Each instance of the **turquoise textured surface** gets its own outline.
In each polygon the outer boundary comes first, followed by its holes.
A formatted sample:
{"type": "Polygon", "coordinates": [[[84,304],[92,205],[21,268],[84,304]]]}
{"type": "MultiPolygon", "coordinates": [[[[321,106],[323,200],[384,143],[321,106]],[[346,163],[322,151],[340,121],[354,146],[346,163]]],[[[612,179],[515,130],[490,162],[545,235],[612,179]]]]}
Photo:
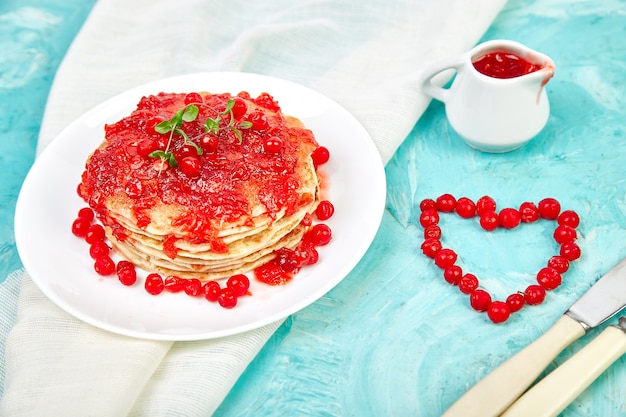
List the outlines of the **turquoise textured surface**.
{"type": "Polygon", "coordinates": [[[71,42],[96,0],[70,0],[61,2],[50,0],[5,0],[0,3],[0,135],[2,147],[0,154],[0,164],[3,168],[0,184],[0,283],[10,273],[22,266],[14,244],[13,219],[16,200],[22,183],[34,159],[39,130],[47,97],[55,72],[71,42]]]}
{"type": "MultiPolygon", "coordinates": [[[[287,319],[249,367],[215,415],[221,416],[438,416],[474,383],[548,329],[577,297],[626,253],[626,10],[626,1],[511,0],[483,39],[511,38],[551,56],[557,64],[556,77],[546,86],[553,110],[545,130],[524,148],[501,156],[472,151],[448,126],[442,104],[434,101],[388,166],[388,208],[375,241],[362,262],[338,287],[309,307],[287,319]],[[527,307],[498,326],[470,308],[467,297],[443,281],[441,273],[419,250],[422,233],[417,221],[420,200],[445,193],[474,198],[489,194],[503,207],[552,196],[581,215],[580,239],[583,255],[564,277],[564,283],[539,306],[527,307]]],[[[33,159],[40,121],[53,74],[94,0],[72,0],[63,2],[10,0],[0,3],[0,56],[0,108],[3,178],[0,182],[0,280],[20,266],[13,238],[13,211],[21,183],[33,159]]],[[[443,216],[444,242],[457,250],[467,270],[471,270],[494,296],[502,298],[534,281],[534,274],[557,249],[550,235],[550,223],[544,221],[513,231],[482,232],[473,221],[462,221],[454,216],[443,216]]],[[[626,359],[620,359],[570,406],[562,416],[626,416],[626,359]]],[[[601,330],[602,326],[568,348],[551,367],[563,362],[601,330]]]]}

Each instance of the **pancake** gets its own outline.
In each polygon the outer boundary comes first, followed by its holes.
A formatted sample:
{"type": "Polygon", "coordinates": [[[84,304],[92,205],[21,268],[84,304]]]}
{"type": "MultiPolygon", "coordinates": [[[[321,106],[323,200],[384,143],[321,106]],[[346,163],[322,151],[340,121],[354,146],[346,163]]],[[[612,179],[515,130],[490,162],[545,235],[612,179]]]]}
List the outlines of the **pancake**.
{"type": "Polygon", "coordinates": [[[245,92],[236,95],[203,93],[163,93],[142,98],[133,112],[116,123],[105,126],[105,139],[87,160],[78,193],[97,214],[113,247],[120,255],[146,270],[183,277],[205,280],[224,278],[253,269],[272,259],[274,252],[283,248],[294,248],[302,238],[319,202],[320,181],[311,154],[319,147],[313,134],[298,118],[282,114],[278,103],[266,92],[253,99],[245,92]]]}

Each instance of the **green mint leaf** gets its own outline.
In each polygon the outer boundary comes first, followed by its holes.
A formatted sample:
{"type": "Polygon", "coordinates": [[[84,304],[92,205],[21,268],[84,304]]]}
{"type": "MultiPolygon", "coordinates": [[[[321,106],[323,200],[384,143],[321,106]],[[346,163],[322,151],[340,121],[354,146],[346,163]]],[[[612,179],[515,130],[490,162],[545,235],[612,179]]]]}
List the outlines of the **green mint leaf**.
{"type": "Polygon", "coordinates": [[[198,116],[199,110],[197,106],[193,104],[190,104],[184,111],[182,115],[182,120],[186,122],[190,122],[195,120],[198,116]]]}
{"type": "Polygon", "coordinates": [[[173,167],[177,167],[178,165],[175,156],[170,152],[166,152],[162,150],[158,150],[151,152],[148,156],[151,158],[160,159],[169,163],[169,165],[173,167]]]}
{"type": "Polygon", "coordinates": [[[170,121],[166,120],[164,120],[155,126],[155,131],[162,134],[165,134],[170,132],[172,128],[172,125],[170,121]]]}
{"type": "Polygon", "coordinates": [[[185,142],[189,142],[190,140],[188,136],[182,129],[176,128],[173,132],[174,134],[178,134],[184,137],[185,142]]]}
{"type": "Polygon", "coordinates": [[[191,141],[189,141],[188,144],[193,147],[194,147],[197,153],[197,155],[202,155],[203,152],[200,146],[199,146],[195,143],[191,141]]]}
{"type": "Polygon", "coordinates": [[[166,153],[162,150],[157,150],[152,152],[148,155],[150,158],[161,159],[165,159],[166,157],[166,153]]]}
{"type": "Polygon", "coordinates": [[[239,123],[238,126],[239,129],[250,129],[252,126],[252,122],[248,121],[243,121],[239,123]]]}
{"type": "Polygon", "coordinates": [[[207,118],[207,119],[205,123],[205,130],[208,132],[213,132],[217,133],[219,130],[219,119],[215,119],[207,118]]]}
{"type": "Polygon", "coordinates": [[[172,117],[171,122],[172,126],[174,127],[178,127],[182,125],[183,117],[183,109],[179,109],[176,114],[172,117]]]}
{"type": "Polygon", "coordinates": [[[178,165],[177,161],[175,157],[171,152],[167,152],[166,154],[166,158],[168,162],[171,167],[176,168],[178,165]]]}
{"type": "Polygon", "coordinates": [[[229,113],[233,108],[235,103],[233,99],[228,99],[227,104],[225,109],[221,114],[225,115],[229,113]]]}
{"type": "Polygon", "coordinates": [[[235,127],[234,126],[231,128],[234,133],[238,139],[240,145],[242,142],[242,135],[240,131],[235,127]]]}

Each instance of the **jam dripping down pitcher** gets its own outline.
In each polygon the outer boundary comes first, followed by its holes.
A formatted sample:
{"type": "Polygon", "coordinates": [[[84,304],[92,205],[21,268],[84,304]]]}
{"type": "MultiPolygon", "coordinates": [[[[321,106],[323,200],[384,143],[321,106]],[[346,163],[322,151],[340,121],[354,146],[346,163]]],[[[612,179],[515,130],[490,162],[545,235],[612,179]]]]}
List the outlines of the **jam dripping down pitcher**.
{"type": "Polygon", "coordinates": [[[552,59],[517,42],[506,40],[492,40],[478,45],[468,52],[431,64],[424,72],[421,79],[422,91],[445,104],[446,115],[451,126],[469,145],[481,151],[499,153],[514,150],[528,142],[542,130],[549,118],[550,108],[545,86],[554,75],[555,65],[552,59]],[[449,88],[440,87],[436,82],[448,70],[455,71],[454,78],[449,88]]]}

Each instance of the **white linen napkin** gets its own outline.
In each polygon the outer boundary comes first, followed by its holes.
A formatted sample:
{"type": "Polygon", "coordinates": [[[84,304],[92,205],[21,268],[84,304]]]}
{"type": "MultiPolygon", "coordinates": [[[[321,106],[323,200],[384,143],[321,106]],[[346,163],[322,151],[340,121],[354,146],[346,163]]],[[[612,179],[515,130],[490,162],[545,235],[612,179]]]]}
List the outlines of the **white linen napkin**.
{"type": "MultiPolygon", "coordinates": [[[[324,93],[350,110],[371,134],[386,163],[430,102],[418,89],[416,81],[426,63],[469,49],[479,40],[502,6],[505,0],[394,0],[331,0],[252,2],[241,0],[179,0],[173,3],[148,0],[99,0],[60,66],[48,100],[38,148],[40,152],[72,120],[106,99],[142,83],[174,75],[206,71],[239,71],[260,73],[294,81],[324,93]]],[[[0,323],[0,340],[6,341],[4,395],[0,402],[0,416],[211,416],[247,366],[281,322],[239,335],[200,342],[165,342],[141,340],[113,334],[87,325],[65,313],[45,298],[23,270],[15,272],[0,287],[1,310],[7,314],[0,323]]]]}

